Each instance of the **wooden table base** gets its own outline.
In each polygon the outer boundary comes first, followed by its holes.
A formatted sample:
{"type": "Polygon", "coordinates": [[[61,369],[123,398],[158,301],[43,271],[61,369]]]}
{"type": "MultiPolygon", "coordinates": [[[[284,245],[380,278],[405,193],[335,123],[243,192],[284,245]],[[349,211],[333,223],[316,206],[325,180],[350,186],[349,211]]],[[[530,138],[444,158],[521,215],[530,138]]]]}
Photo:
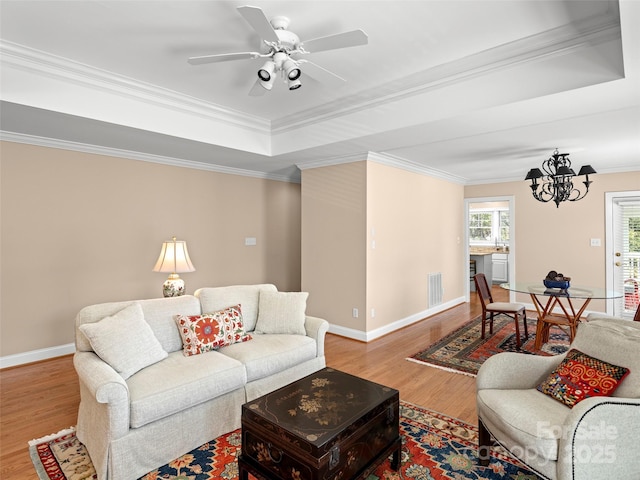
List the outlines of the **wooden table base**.
{"type": "Polygon", "coordinates": [[[543,344],[549,342],[549,331],[552,326],[557,326],[561,328],[567,328],[571,343],[575,336],[578,324],[581,316],[590,302],[591,298],[584,298],[584,303],[577,311],[570,296],[566,295],[540,295],[533,293],[529,293],[532,299],[538,315],[538,319],[536,331],[535,348],[540,349],[543,344]],[[558,305],[564,314],[554,313],[552,312],[558,305]],[[539,297],[543,297],[547,299],[545,303],[539,297]]]}

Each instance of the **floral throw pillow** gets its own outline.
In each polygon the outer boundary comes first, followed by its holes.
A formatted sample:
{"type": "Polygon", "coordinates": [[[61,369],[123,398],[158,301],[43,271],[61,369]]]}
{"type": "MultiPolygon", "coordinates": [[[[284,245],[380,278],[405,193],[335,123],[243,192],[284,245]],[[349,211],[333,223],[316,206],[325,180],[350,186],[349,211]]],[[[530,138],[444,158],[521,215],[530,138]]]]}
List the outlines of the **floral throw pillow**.
{"type": "Polygon", "coordinates": [[[185,356],[195,355],[210,351],[239,342],[249,341],[252,337],[244,331],[242,319],[241,305],[240,304],[212,313],[193,316],[177,315],[176,321],[183,343],[183,352],[185,356]]]}
{"type": "Polygon", "coordinates": [[[571,408],[584,399],[596,396],[610,396],[630,371],[628,368],[617,366],[590,356],[576,349],[572,349],[567,354],[565,358],[548,377],[544,382],[537,386],[537,390],[563,403],[571,408]]]}

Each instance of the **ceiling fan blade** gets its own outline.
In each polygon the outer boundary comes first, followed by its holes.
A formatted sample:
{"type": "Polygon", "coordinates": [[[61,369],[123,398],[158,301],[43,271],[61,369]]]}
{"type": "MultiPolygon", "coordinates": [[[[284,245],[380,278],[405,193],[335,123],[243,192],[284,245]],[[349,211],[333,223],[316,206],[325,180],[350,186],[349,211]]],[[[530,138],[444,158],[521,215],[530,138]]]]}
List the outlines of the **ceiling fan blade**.
{"type": "Polygon", "coordinates": [[[309,53],[313,53],[321,51],[364,45],[368,44],[368,37],[364,31],[359,29],[356,30],[309,40],[302,42],[302,47],[309,53]]]}
{"type": "Polygon", "coordinates": [[[261,54],[254,52],[241,52],[237,53],[219,54],[202,56],[192,57],[188,58],[188,63],[195,65],[220,62],[237,60],[246,59],[251,59],[258,58],[261,54]]]}
{"type": "Polygon", "coordinates": [[[237,10],[260,36],[264,40],[272,42],[278,42],[279,39],[274,29],[262,10],[258,7],[248,6],[241,6],[237,8],[237,10]]]}
{"type": "Polygon", "coordinates": [[[299,61],[303,75],[307,75],[317,81],[328,84],[337,85],[347,81],[341,77],[318,65],[305,59],[299,61]]]}
{"type": "Polygon", "coordinates": [[[249,96],[263,96],[267,91],[261,84],[259,79],[256,80],[256,81],[249,92],[249,96]]]}

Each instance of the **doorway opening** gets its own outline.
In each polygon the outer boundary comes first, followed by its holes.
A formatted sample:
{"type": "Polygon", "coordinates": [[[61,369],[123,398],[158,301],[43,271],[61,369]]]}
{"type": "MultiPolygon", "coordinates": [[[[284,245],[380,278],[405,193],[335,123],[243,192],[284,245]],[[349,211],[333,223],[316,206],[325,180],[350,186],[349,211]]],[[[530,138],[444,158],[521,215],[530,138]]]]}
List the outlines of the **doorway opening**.
{"type": "MultiPolygon", "coordinates": [[[[514,196],[501,196],[495,197],[465,198],[464,231],[464,266],[465,292],[466,300],[470,302],[470,295],[474,291],[473,278],[473,273],[484,273],[492,284],[496,284],[511,282],[515,280],[515,223],[514,196]],[[478,268],[482,268],[483,272],[478,272],[478,268]]],[[[515,293],[511,292],[510,297],[515,297],[515,293]]]]}

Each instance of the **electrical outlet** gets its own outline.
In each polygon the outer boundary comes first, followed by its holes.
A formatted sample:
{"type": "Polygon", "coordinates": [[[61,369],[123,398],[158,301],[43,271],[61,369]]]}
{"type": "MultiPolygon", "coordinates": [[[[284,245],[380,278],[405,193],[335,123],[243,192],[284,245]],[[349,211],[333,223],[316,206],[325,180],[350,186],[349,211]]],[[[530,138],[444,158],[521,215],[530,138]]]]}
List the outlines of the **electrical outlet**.
{"type": "Polygon", "coordinates": [[[358,318],[359,314],[359,313],[357,308],[353,308],[352,313],[353,318],[358,318]]]}
{"type": "Polygon", "coordinates": [[[600,247],[601,245],[601,239],[599,238],[591,238],[590,241],[590,246],[593,247],[600,247]]]}
{"type": "Polygon", "coordinates": [[[375,308],[371,308],[371,318],[375,318],[375,308]]]}

